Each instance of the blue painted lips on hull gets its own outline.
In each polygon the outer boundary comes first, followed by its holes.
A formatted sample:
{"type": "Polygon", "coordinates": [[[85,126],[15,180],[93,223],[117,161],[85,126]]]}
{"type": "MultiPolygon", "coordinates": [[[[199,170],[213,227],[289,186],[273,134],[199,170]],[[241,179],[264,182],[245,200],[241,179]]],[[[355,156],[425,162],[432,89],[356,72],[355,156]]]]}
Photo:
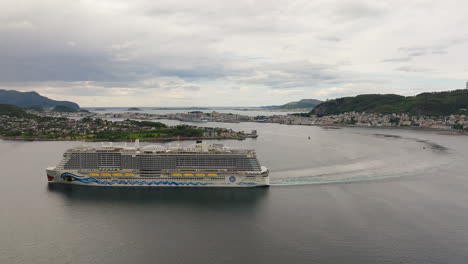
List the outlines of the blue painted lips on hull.
{"type": "MultiPolygon", "coordinates": [[[[79,178],[72,174],[68,173],[65,173],[61,175],[62,180],[63,179],[70,182],[75,181],[80,182],[84,184],[90,184],[105,185],[109,186],[116,185],[141,186],[183,186],[204,187],[208,185],[213,185],[212,183],[192,182],[186,182],[164,181],[140,181],[136,180],[132,181],[119,180],[105,181],[100,180],[91,177],[87,178],[79,178]]],[[[257,184],[253,182],[239,182],[236,184],[243,186],[256,186],[257,184]]]]}
{"type": "Polygon", "coordinates": [[[65,173],[61,175],[61,179],[65,179],[68,181],[75,181],[80,182],[86,184],[111,185],[127,185],[150,186],[157,186],[161,185],[172,186],[206,186],[210,184],[208,183],[195,182],[191,182],[183,183],[185,182],[163,181],[140,181],[136,180],[132,181],[118,180],[106,181],[102,181],[92,177],[86,178],[79,178],[72,174],[65,173]]]}

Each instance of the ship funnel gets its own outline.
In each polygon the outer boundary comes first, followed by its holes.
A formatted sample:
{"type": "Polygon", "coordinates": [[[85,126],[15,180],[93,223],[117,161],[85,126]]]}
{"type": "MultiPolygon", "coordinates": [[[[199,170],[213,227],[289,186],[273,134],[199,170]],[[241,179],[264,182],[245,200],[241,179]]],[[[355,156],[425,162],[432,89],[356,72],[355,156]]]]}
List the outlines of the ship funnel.
{"type": "Polygon", "coordinates": [[[205,145],[202,140],[197,140],[195,145],[197,149],[198,147],[202,152],[206,152],[208,151],[206,143],[205,145]]]}
{"type": "Polygon", "coordinates": [[[140,143],[139,139],[136,139],[134,145],[137,150],[139,147],[139,143],[140,143]]]}

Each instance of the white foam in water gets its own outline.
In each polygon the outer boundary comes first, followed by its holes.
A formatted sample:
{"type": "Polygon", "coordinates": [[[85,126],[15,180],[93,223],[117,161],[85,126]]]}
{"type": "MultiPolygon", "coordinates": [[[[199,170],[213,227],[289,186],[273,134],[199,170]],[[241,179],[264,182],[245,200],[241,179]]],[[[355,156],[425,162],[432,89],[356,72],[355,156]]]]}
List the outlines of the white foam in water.
{"type": "MultiPolygon", "coordinates": [[[[396,140],[408,147],[419,151],[423,151],[424,153],[401,151],[395,155],[384,155],[384,158],[380,157],[370,157],[350,163],[319,167],[307,169],[288,170],[273,172],[271,174],[271,186],[321,184],[342,183],[404,177],[404,176],[413,175],[442,166],[448,163],[450,159],[447,155],[447,148],[439,144],[426,140],[415,138],[381,134],[374,134],[374,136],[388,140],[396,140]]],[[[385,154],[385,148],[381,151],[385,154]]]]}

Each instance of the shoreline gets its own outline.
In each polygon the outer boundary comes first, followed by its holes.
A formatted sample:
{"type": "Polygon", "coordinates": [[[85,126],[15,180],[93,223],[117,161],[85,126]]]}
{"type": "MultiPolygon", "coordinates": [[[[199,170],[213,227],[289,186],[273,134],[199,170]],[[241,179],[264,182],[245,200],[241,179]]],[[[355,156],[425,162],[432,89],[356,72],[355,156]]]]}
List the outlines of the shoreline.
{"type": "Polygon", "coordinates": [[[231,110],[242,111],[253,111],[274,112],[283,113],[281,112],[288,113],[305,113],[309,112],[314,108],[302,108],[286,109],[282,109],[276,108],[278,109],[272,108],[274,109],[265,108],[267,109],[257,108],[259,109],[251,108],[234,108],[231,110]]]}
{"type": "Polygon", "coordinates": [[[399,127],[389,126],[360,126],[341,124],[325,125],[319,124],[315,124],[311,126],[327,127],[331,128],[335,127],[339,128],[343,127],[354,128],[362,128],[383,129],[393,129],[398,130],[396,129],[407,130],[411,130],[428,131],[451,132],[455,134],[466,134],[467,132],[450,129],[438,128],[420,127],[400,126],[399,127]]]}
{"type": "MultiPolygon", "coordinates": [[[[19,141],[73,141],[96,142],[133,142],[137,139],[79,139],[65,138],[55,139],[33,138],[28,138],[10,137],[0,136],[0,140],[19,141]]],[[[138,139],[142,142],[165,142],[182,141],[205,140],[244,140],[248,138],[258,138],[251,136],[245,137],[178,137],[156,138],[146,138],[138,139]]]]}
{"type": "MultiPolygon", "coordinates": [[[[437,134],[450,135],[468,136],[468,131],[462,131],[450,129],[418,127],[411,127],[401,126],[397,127],[381,126],[359,126],[343,124],[289,124],[270,122],[266,123],[293,126],[311,126],[320,127],[324,129],[358,128],[379,129],[406,130],[440,132],[437,134]]],[[[177,137],[155,138],[146,138],[138,139],[142,142],[165,142],[182,141],[205,140],[244,140],[248,138],[256,138],[259,136],[245,136],[243,137],[177,137]]],[[[137,139],[80,139],[62,138],[56,139],[34,138],[30,138],[8,137],[0,135],[0,140],[19,141],[73,141],[96,142],[133,142],[137,139]]],[[[252,123],[258,123],[257,121],[252,123]]]]}
{"type": "MultiPolygon", "coordinates": [[[[420,127],[398,126],[400,127],[384,126],[360,126],[341,124],[331,124],[327,125],[321,124],[312,124],[308,125],[298,125],[300,126],[312,126],[321,127],[326,129],[330,129],[353,128],[360,128],[379,129],[383,129],[406,130],[423,131],[442,132],[446,132],[443,134],[448,135],[463,135],[468,136],[468,131],[462,131],[451,129],[436,128],[420,127]]],[[[298,124],[281,124],[284,125],[296,125],[298,124]]]]}

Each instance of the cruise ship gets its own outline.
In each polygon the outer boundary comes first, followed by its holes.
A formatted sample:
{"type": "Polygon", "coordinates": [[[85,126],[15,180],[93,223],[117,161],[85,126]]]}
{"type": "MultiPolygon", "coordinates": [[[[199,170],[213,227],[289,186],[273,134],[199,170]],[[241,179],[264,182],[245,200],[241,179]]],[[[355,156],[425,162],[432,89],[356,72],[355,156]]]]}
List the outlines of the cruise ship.
{"type": "Polygon", "coordinates": [[[220,144],[208,145],[200,141],[188,147],[173,147],[167,148],[160,145],[151,145],[140,147],[138,140],[133,147],[111,145],[96,147],[82,146],[67,150],[63,155],[63,158],[57,166],[46,169],[48,183],[58,183],[97,186],[130,186],[163,187],[246,187],[269,186],[269,172],[267,168],[260,165],[254,150],[234,148],[227,148],[220,144]]]}

